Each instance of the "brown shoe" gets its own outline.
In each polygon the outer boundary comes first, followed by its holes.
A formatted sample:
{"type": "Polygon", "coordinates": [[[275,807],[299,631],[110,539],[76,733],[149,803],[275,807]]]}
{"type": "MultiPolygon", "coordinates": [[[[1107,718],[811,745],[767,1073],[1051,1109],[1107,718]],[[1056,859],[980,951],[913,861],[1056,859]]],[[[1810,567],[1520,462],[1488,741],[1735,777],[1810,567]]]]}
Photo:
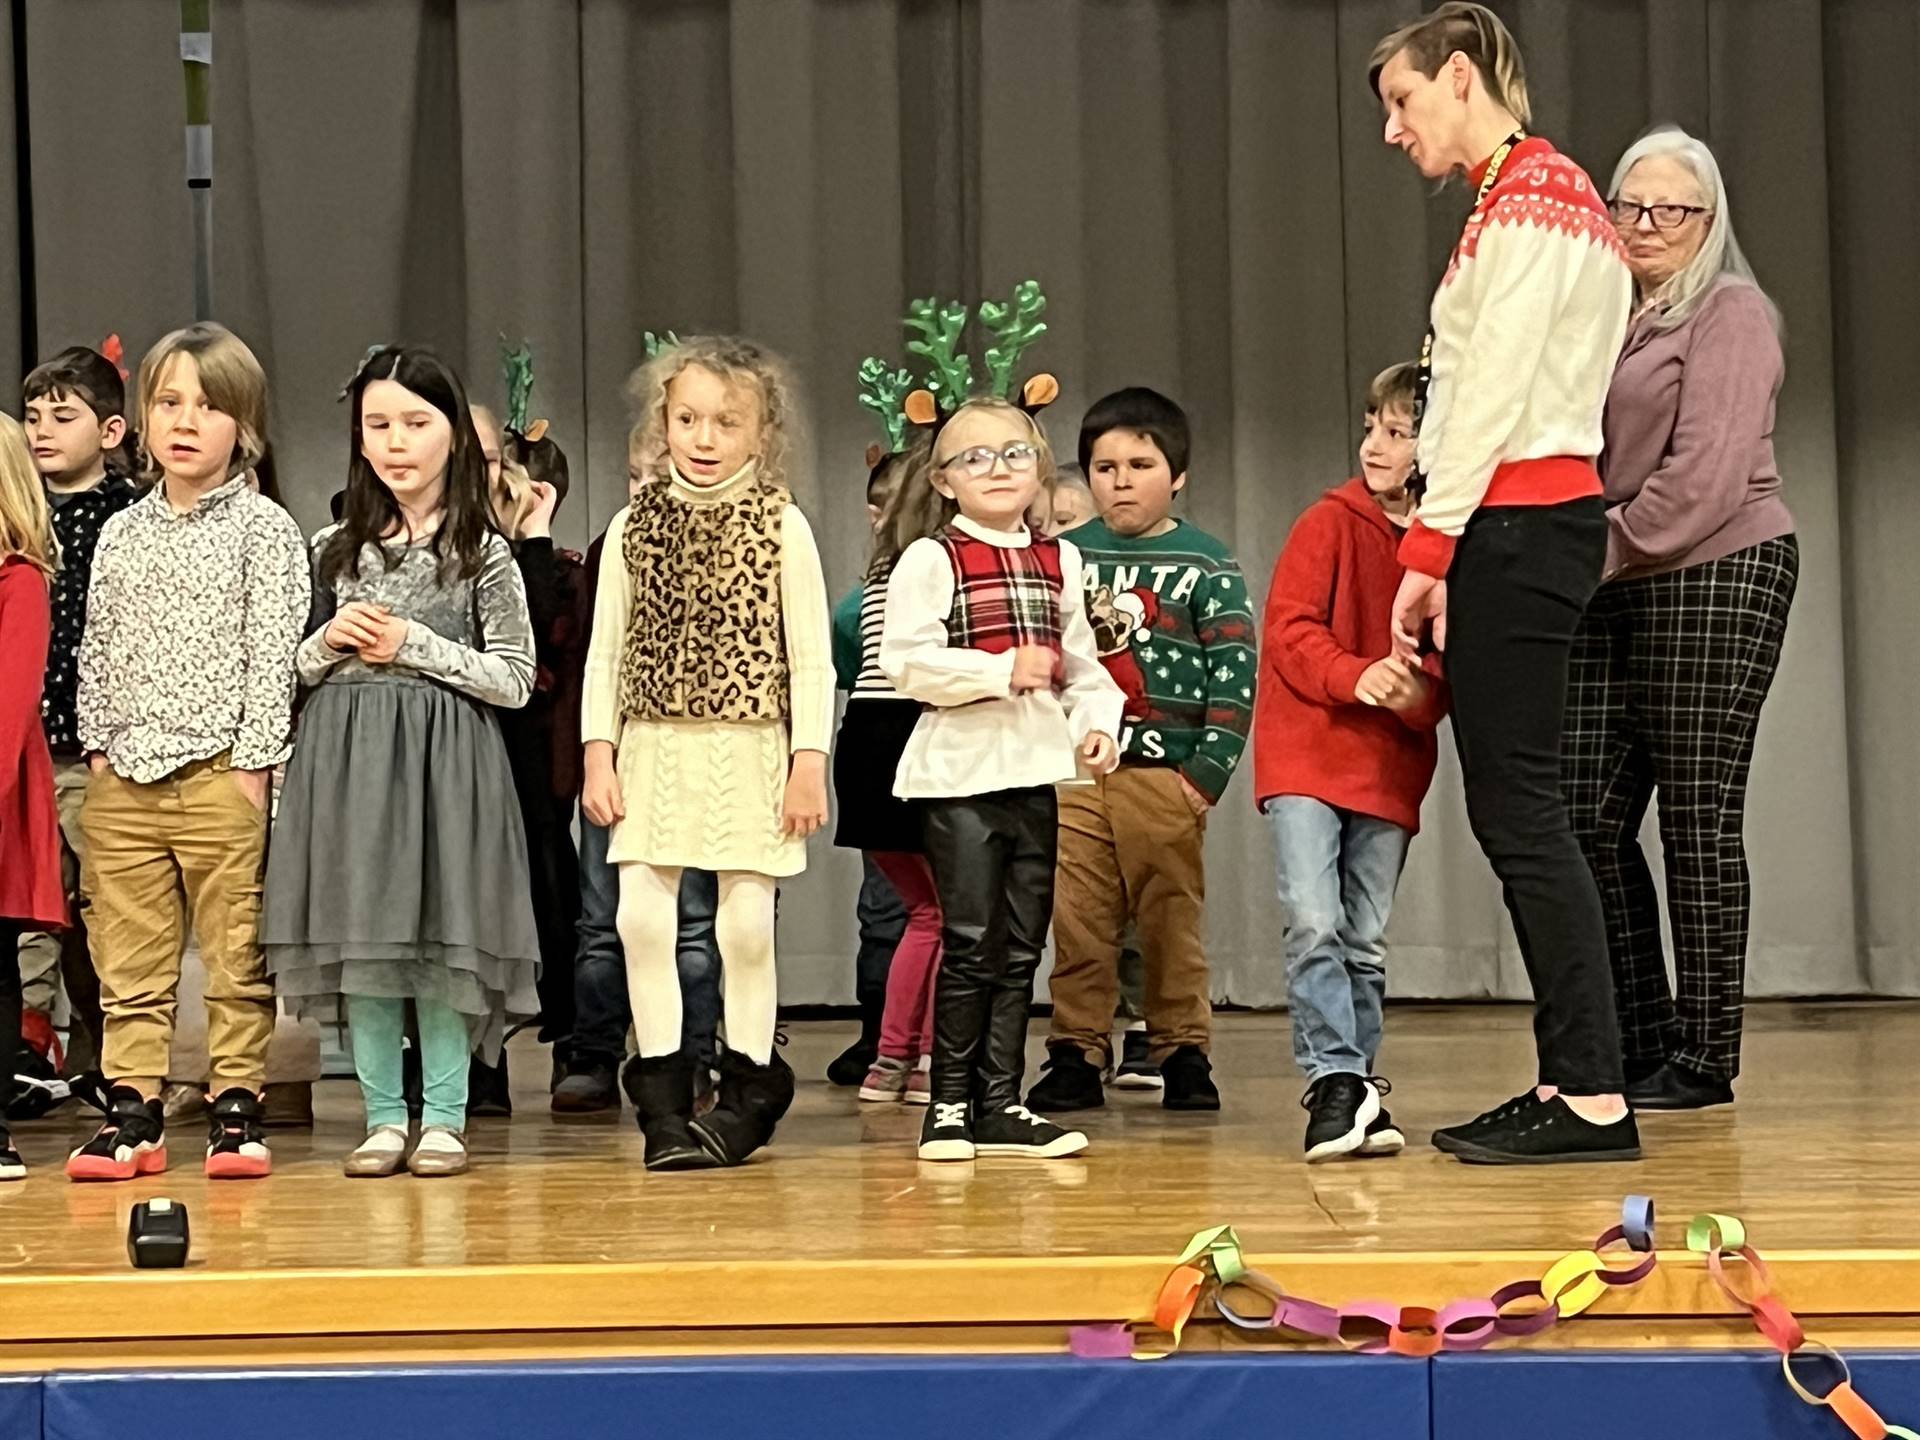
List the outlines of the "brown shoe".
{"type": "Polygon", "coordinates": [[[412,1152],[406,1160],[407,1167],[414,1176],[424,1178],[459,1175],[468,1171],[469,1161],[464,1136],[459,1132],[443,1126],[431,1125],[423,1128],[412,1152]]]}
{"type": "Polygon", "coordinates": [[[310,1082],[283,1082],[266,1084],[264,1091],[262,1123],[266,1129],[311,1129],[314,1122],[312,1087],[310,1082]]]}

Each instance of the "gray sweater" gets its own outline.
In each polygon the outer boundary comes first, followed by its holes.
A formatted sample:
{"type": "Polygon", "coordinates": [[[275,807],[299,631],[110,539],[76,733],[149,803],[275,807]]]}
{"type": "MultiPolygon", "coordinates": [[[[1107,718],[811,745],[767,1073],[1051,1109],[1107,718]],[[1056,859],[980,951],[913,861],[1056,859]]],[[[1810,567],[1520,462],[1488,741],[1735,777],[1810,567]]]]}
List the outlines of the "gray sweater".
{"type": "Polygon", "coordinates": [[[1658,329],[1652,312],[1640,314],[1629,330],[1607,398],[1604,420],[1605,450],[1600,462],[1610,526],[1605,574],[1609,579],[1663,573],[1712,561],[1793,531],[1794,521],[1783,501],[1773,442],[1777,399],[1784,377],[1784,358],[1768,304],[1754,285],[1722,278],[1688,318],[1670,330],[1658,329]]]}

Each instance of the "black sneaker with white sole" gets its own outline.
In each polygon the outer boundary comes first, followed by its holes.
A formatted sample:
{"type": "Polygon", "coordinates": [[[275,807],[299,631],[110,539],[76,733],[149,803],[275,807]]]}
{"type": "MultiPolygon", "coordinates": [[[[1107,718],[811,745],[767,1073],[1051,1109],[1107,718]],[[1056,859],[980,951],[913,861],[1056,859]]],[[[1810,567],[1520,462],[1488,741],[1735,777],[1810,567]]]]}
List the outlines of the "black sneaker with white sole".
{"type": "Polygon", "coordinates": [[[937,1100],[930,1104],[924,1121],[917,1154],[919,1159],[929,1161],[972,1161],[975,1157],[977,1147],[969,1102],[942,1102],[937,1100]]]}
{"type": "Polygon", "coordinates": [[[26,1179],[27,1171],[23,1160],[13,1145],[7,1129],[4,1124],[0,1124],[0,1182],[16,1181],[26,1179]]]}
{"type": "Polygon", "coordinates": [[[980,1156],[1020,1156],[1051,1159],[1072,1156],[1086,1149],[1089,1142],[1083,1133],[1066,1129],[1018,1104],[978,1116],[973,1125],[974,1147],[980,1156]]]}
{"type": "Polygon", "coordinates": [[[1164,1084],[1162,1069],[1151,1060],[1148,1037],[1144,1029],[1129,1029],[1122,1033],[1122,1054],[1112,1080],[1114,1088],[1136,1090],[1160,1090],[1164,1084]]]}
{"type": "Polygon", "coordinates": [[[1375,1156],[1397,1154],[1405,1148],[1406,1137],[1383,1107],[1369,1126],[1358,1153],[1364,1156],[1375,1156]]]}
{"type": "Polygon", "coordinates": [[[1471,1140],[1457,1142],[1451,1153],[1465,1163],[1489,1165],[1546,1164],[1640,1160],[1642,1154],[1634,1116],[1630,1111],[1612,1123],[1596,1123],[1579,1116],[1560,1095],[1545,1101],[1536,1100],[1500,1124],[1481,1129],[1471,1140]]]}
{"type": "Polygon", "coordinates": [[[1310,1114],[1304,1142],[1306,1162],[1318,1163],[1358,1152],[1365,1141],[1369,1125],[1380,1113],[1379,1093],[1364,1077],[1350,1073],[1324,1075],[1309,1086],[1300,1103],[1310,1114]]]}

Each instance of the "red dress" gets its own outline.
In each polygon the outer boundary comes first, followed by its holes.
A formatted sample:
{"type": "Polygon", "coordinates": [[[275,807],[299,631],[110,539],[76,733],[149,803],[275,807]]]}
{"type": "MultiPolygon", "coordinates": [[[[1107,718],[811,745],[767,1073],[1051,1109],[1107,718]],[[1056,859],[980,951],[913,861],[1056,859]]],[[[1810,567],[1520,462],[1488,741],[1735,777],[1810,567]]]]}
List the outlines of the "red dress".
{"type": "Polygon", "coordinates": [[[50,603],[47,583],[37,567],[14,555],[0,561],[0,917],[40,928],[63,928],[69,919],[61,875],[61,842],[54,795],[52,764],[39,713],[50,634],[50,603]]]}

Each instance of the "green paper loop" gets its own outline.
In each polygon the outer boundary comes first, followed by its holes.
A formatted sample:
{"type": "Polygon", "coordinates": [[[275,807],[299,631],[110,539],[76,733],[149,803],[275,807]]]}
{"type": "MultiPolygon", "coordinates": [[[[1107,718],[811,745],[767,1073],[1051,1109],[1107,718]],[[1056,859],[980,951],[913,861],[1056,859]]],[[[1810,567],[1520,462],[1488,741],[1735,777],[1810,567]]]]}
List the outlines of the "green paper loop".
{"type": "Polygon", "coordinates": [[[1720,1251],[1737,1250],[1746,1244],[1746,1235],[1743,1223],[1738,1218],[1721,1214],[1705,1213],[1694,1217],[1687,1230],[1686,1243],[1689,1250],[1701,1254],[1712,1253],[1714,1232],[1718,1230],[1720,1251]]]}
{"type": "Polygon", "coordinates": [[[1205,1255],[1219,1283],[1223,1285],[1235,1285],[1245,1274],[1247,1269],[1238,1235],[1231,1225],[1222,1225],[1196,1233],[1176,1264],[1189,1265],[1205,1255]]]}

